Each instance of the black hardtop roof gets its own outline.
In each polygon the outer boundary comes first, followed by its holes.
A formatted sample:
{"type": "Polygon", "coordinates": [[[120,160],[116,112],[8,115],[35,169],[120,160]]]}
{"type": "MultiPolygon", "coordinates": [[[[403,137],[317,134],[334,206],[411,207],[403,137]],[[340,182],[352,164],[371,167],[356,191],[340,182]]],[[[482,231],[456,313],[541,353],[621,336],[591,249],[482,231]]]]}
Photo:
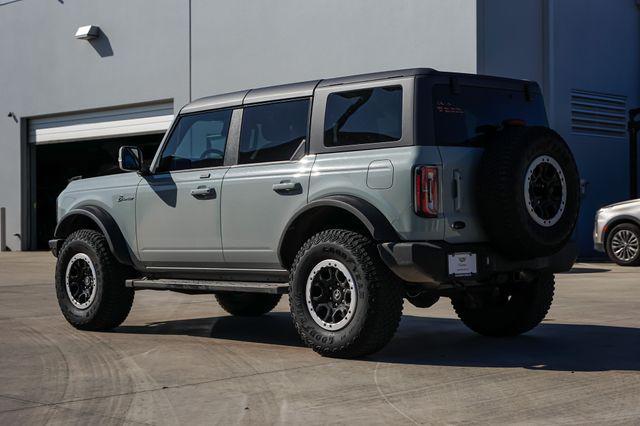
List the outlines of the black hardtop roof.
{"type": "Polygon", "coordinates": [[[528,81],[515,79],[483,75],[452,72],[443,72],[428,68],[412,68],[406,69],[360,74],[348,76],[272,86],[245,90],[200,98],[182,107],[181,114],[213,109],[224,108],[291,98],[312,96],[316,88],[326,87],[354,83],[423,75],[428,75],[450,77],[464,79],[500,81],[507,83],[524,83],[528,81]]]}

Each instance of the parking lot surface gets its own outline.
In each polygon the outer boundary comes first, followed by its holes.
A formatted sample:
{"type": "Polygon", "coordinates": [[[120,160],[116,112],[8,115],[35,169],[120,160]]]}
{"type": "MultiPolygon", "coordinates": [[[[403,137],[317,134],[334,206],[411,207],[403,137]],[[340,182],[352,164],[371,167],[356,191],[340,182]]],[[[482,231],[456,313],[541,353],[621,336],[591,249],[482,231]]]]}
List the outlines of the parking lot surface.
{"type": "Polygon", "coordinates": [[[190,296],[167,292],[140,291],[128,320],[112,333],[79,332],[67,324],[59,312],[52,282],[54,259],[49,253],[1,253],[0,258],[0,424],[297,424],[422,424],[487,423],[640,424],[640,269],[622,268],[609,264],[578,264],[571,273],[559,275],[554,306],[544,323],[532,332],[513,339],[483,338],[466,329],[456,318],[446,298],[430,309],[417,309],[405,302],[404,316],[396,336],[382,352],[361,360],[336,360],[321,357],[302,346],[291,323],[286,297],[272,313],[258,319],[228,317],[211,295],[190,296]]]}

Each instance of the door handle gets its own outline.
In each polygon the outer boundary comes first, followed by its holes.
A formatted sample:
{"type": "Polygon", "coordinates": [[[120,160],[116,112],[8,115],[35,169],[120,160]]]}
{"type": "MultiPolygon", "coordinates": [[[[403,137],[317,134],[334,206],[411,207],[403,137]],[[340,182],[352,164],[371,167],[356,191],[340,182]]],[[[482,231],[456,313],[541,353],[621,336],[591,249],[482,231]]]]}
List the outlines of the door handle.
{"type": "Polygon", "coordinates": [[[454,202],[454,208],[457,212],[461,211],[462,205],[462,176],[459,170],[454,170],[453,174],[454,178],[455,189],[454,202]]]}
{"type": "Polygon", "coordinates": [[[275,192],[282,194],[289,194],[300,193],[302,192],[302,188],[301,184],[297,182],[287,181],[282,181],[273,185],[272,188],[275,192]]]}
{"type": "Polygon", "coordinates": [[[193,196],[197,198],[215,198],[216,192],[215,194],[215,189],[212,187],[203,186],[199,186],[199,187],[191,190],[190,193],[193,196]]]}

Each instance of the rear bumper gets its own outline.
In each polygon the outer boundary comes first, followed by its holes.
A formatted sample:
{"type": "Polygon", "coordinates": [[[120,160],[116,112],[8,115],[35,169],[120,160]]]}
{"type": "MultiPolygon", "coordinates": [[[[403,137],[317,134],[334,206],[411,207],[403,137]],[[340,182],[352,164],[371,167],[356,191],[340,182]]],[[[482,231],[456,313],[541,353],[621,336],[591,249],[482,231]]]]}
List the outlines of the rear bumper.
{"type": "Polygon", "coordinates": [[[50,250],[54,256],[54,257],[58,257],[58,254],[63,242],[64,242],[64,239],[53,239],[48,241],[48,243],[50,250]]]}
{"type": "Polygon", "coordinates": [[[577,245],[573,242],[568,243],[562,250],[552,256],[535,258],[523,260],[511,260],[492,250],[488,244],[452,244],[442,241],[416,242],[384,243],[378,245],[379,252],[382,259],[391,270],[399,277],[405,281],[419,283],[441,283],[453,281],[482,281],[498,273],[518,271],[540,271],[561,272],[570,270],[577,257],[577,245]],[[469,276],[453,276],[449,274],[448,265],[448,254],[474,252],[477,256],[477,273],[469,276]]]}

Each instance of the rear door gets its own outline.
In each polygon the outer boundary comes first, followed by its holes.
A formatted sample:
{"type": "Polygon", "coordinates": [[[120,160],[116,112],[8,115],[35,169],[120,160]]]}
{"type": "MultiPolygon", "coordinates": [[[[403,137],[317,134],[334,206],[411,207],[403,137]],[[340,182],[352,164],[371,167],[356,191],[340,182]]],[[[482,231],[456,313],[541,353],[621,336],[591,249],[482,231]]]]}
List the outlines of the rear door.
{"type": "Polygon", "coordinates": [[[442,204],[445,220],[445,240],[452,243],[473,242],[485,240],[476,205],[477,188],[483,183],[477,180],[476,173],[486,144],[492,133],[500,129],[506,121],[528,125],[548,125],[542,97],[537,91],[533,91],[527,96],[523,89],[507,89],[484,86],[462,85],[454,89],[451,84],[434,84],[430,100],[421,100],[431,102],[434,116],[434,139],[439,149],[442,160],[442,204]],[[459,227],[462,222],[465,226],[459,227]]]}
{"type": "Polygon", "coordinates": [[[186,115],[182,116],[174,127],[161,155],[158,166],[152,175],[144,177],[138,187],[136,205],[136,218],[139,258],[149,267],[175,267],[180,268],[211,267],[223,261],[220,221],[220,199],[222,179],[228,168],[224,164],[225,149],[233,110],[219,110],[186,115]]]}
{"type": "Polygon", "coordinates": [[[222,237],[225,261],[230,268],[259,269],[280,269],[277,248],[285,226],[289,220],[307,201],[309,177],[314,157],[305,155],[310,107],[310,100],[306,98],[246,106],[243,111],[237,165],[231,167],[224,178],[222,186],[222,237]]]}

